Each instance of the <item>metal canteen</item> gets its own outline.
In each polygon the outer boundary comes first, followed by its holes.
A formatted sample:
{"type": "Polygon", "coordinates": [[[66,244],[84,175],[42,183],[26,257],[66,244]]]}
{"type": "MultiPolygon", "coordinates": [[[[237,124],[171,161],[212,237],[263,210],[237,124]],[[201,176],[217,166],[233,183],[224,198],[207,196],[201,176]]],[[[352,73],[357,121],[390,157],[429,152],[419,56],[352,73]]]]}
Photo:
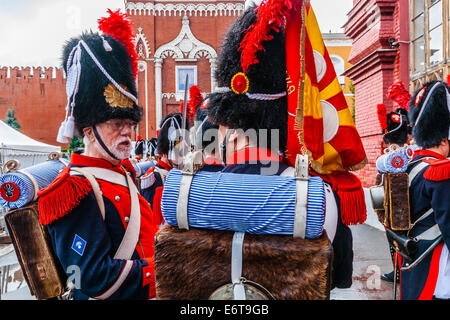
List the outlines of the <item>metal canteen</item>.
{"type": "Polygon", "coordinates": [[[384,209],[385,189],[383,184],[375,186],[374,186],[370,188],[369,189],[370,196],[372,203],[373,208],[376,210],[382,210],[384,209]]]}
{"type": "MultiPolygon", "coordinates": [[[[234,300],[234,284],[230,283],[217,288],[210,296],[208,300],[234,300]]],[[[244,284],[246,297],[246,300],[271,300],[265,293],[253,286],[248,284],[244,284]]]]}

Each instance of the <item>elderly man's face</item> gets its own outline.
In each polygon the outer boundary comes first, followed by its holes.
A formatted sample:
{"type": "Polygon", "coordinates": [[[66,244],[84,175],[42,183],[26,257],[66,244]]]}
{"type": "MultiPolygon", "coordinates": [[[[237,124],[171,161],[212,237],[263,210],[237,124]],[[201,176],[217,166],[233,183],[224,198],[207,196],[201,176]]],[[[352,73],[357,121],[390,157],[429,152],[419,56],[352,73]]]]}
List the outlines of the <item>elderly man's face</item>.
{"type": "Polygon", "coordinates": [[[101,137],[103,141],[110,151],[112,153],[119,159],[122,160],[129,158],[131,154],[132,148],[132,142],[131,138],[132,132],[136,129],[137,123],[131,120],[125,119],[112,119],[97,125],[97,128],[101,137]]]}

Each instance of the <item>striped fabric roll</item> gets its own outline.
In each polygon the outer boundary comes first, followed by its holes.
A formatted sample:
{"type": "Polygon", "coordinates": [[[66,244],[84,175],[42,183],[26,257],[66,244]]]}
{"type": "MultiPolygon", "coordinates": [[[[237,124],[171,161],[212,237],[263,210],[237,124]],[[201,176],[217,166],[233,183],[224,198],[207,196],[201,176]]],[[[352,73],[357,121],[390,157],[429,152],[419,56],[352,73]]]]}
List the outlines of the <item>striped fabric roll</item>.
{"type": "Polygon", "coordinates": [[[145,174],[151,167],[155,166],[154,162],[152,161],[147,161],[145,162],[133,163],[133,166],[136,172],[137,178],[138,178],[145,174]]]}
{"type": "MultiPolygon", "coordinates": [[[[12,209],[20,208],[32,202],[36,191],[34,186],[29,177],[19,172],[12,172],[0,176],[0,206],[12,209]]],[[[44,188],[51,184],[58,174],[66,166],[62,162],[55,160],[49,160],[42,163],[20,170],[29,174],[34,177],[40,189],[44,188]]]]}
{"type": "MultiPolygon", "coordinates": [[[[244,232],[252,234],[266,234],[293,235],[296,197],[296,180],[290,177],[252,175],[201,171],[195,175],[190,190],[188,208],[188,219],[190,227],[244,232]]],[[[323,180],[318,177],[311,177],[308,186],[308,200],[307,215],[306,238],[313,239],[321,236],[325,218],[325,193],[323,180]]],[[[164,219],[169,225],[177,226],[176,211],[179,189],[182,176],[182,172],[173,168],[168,175],[165,183],[161,206],[164,219]]]]}

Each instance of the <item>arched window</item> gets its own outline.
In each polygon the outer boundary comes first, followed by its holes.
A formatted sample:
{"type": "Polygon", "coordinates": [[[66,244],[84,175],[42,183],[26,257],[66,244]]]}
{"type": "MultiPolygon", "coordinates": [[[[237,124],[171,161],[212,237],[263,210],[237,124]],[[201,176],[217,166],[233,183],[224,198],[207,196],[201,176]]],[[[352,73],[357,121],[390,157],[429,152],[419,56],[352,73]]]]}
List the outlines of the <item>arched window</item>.
{"type": "Polygon", "coordinates": [[[345,88],[345,76],[343,75],[345,71],[345,61],[339,56],[335,55],[331,55],[330,57],[333,64],[340,84],[343,89],[345,88]]]}

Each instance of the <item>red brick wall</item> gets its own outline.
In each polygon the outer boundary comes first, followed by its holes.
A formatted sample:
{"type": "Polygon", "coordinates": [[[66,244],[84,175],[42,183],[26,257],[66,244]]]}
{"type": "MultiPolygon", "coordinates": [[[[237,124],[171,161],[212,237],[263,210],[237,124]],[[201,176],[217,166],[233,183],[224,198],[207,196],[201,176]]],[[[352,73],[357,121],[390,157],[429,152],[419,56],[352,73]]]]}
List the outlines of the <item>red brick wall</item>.
{"type": "Polygon", "coordinates": [[[42,68],[33,68],[34,76],[30,76],[31,68],[26,68],[21,70],[17,67],[11,69],[10,75],[7,79],[7,67],[0,68],[0,119],[4,121],[8,109],[15,109],[17,120],[21,126],[21,132],[36,140],[53,145],[62,145],[56,142],[59,125],[64,120],[66,103],[65,84],[62,69],[57,69],[55,78],[52,77],[52,69],[45,69],[45,77],[41,79],[39,75],[42,68]]]}

